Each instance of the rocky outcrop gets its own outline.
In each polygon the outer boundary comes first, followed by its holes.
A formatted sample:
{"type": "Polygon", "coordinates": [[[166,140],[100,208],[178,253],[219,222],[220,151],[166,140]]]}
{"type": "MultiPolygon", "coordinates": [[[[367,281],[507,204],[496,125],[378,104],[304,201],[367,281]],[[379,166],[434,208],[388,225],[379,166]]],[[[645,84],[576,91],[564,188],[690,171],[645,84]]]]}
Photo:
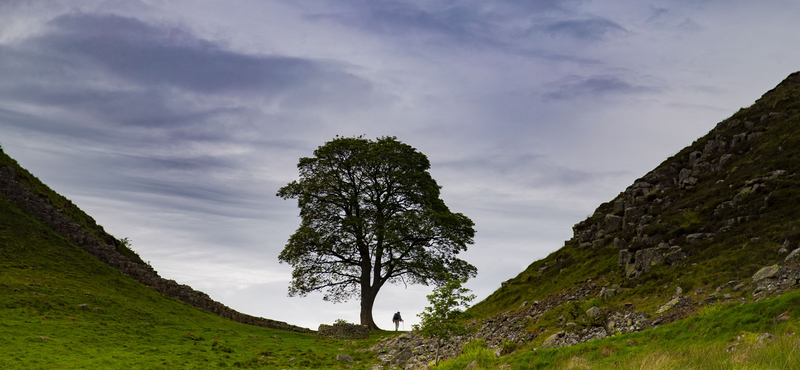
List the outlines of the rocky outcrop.
{"type": "MultiPolygon", "coordinates": [[[[677,288],[673,296],[663,301],[652,315],[639,310],[632,304],[626,304],[613,311],[594,306],[583,312],[576,312],[560,317],[555,331],[531,332],[527,327],[553,309],[567,307],[574,302],[581,302],[594,297],[613,297],[618,288],[598,287],[593,281],[588,281],[571,290],[551,295],[540,301],[524,302],[517,311],[509,311],[481,320],[472,322],[469,326],[474,330],[470,334],[453,337],[439,349],[440,359],[453,358],[459,355],[464,344],[476,339],[483,339],[489,348],[494,348],[496,355],[501,356],[506,343],[524,344],[536,340],[541,340],[541,348],[554,348],[573,345],[610,336],[640,331],[671,323],[694,315],[701,305],[739,301],[729,293],[734,292],[751,291],[755,302],[800,287],[800,262],[795,256],[800,255],[800,247],[795,254],[779,265],[766,266],[745,281],[731,281],[722,285],[704,299],[684,295],[682,288],[677,288]]],[[[387,365],[397,365],[408,369],[422,368],[435,357],[437,343],[412,331],[393,338],[388,338],[370,349],[387,365]]]]}
{"type": "Polygon", "coordinates": [[[618,265],[625,268],[626,277],[631,278],[637,278],[644,274],[648,273],[652,267],[660,265],[675,265],[686,258],[686,254],[680,246],[670,246],[665,243],[663,243],[655,248],[647,248],[639,250],[633,253],[627,249],[619,250],[618,265]]]}
{"type": "Polygon", "coordinates": [[[301,332],[312,332],[310,329],[299,327],[282,322],[240,313],[212,299],[206,294],[171,280],[160,277],[154,269],[147,264],[135,262],[118,251],[116,247],[120,242],[104,232],[99,236],[93,235],[65,216],[50,204],[48,198],[36,195],[16,179],[15,170],[10,167],[0,167],[0,194],[9,200],[27,214],[80,247],[94,257],[139,282],[165,295],[196,307],[235,321],[247,324],[282,330],[301,332]]]}
{"type": "Polygon", "coordinates": [[[770,209],[770,197],[782,179],[797,175],[783,169],[771,169],[765,174],[737,184],[725,182],[733,171],[741,170],[741,166],[751,164],[746,155],[756,146],[773,119],[782,115],[778,111],[763,115],[756,121],[733,118],[720,122],[712,132],[679,155],[670,159],[632,184],[615,198],[597,208],[592,216],[573,227],[573,238],[569,241],[583,248],[598,248],[611,244],[619,250],[619,265],[629,279],[637,279],[648,273],[653,265],[677,266],[684,259],[691,255],[693,245],[713,241],[716,236],[730,232],[734,227],[759,218],[770,209]],[[715,201],[712,215],[697,215],[701,204],[682,204],[681,197],[701,186],[708,193],[709,189],[728,198],[715,201]],[[691,217],[704,217],[702,222],[695,222],[691,217]],[[675,220],[682,217],[685,225],[677,224],[675,220]]]}

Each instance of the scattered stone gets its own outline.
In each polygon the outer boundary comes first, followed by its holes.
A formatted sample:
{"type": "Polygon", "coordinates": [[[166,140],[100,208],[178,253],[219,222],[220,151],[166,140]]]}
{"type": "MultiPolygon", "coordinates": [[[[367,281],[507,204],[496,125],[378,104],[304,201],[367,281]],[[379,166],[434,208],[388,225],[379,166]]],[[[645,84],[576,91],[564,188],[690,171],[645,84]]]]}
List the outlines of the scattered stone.
{"type": "Polygon", "coordinates": [[[773,319],[773,323],[776,323],[788,321],[791,318],[788,310],[786,311],[785,311],[773,319]]]}
{"type": "Polygon", "coordinates": [[[691,244],[698,243],[704,240],[711,240],[715,234],[711,233],[694,233],[686,236],[686,239],[687,243],[691,244]]]}
{"type": "Polygon", "coordinates": [[[336,356],[336,360],[341,361],[349,362],[353,362],[354,361],[349,355],[343,354],[339,354],[336,356]]]}
{"type": "Polygon", "coordinates": [[[617,291],[616,289],[611,289],[604,287],[603,287],[598,295],[598,297],[603,298],[601,299],[607,300],[616,295],[617,291]]]}
{"type": "Polygon", "coordinates": [[[618,256],[618,266],[623,267],[621,266],[625,266],[631,262],[631,257],[632,255],[628,249],[624,249],[619,251],[618,256]]]}
{"type": "Polygon", "coordinates": [[[660,314],[659,315],[668,311],[674,307],[679,303],[680,303],[681,297],[675,297],[670,300],[662,305],[656,312],[656,314],[660,314]]]}
{"type": "Polygon", "coordinates": [[[86,304],[80,304],[79,303],[78,308],[83,309],[88,309],[88,305],[86,304]]]}
{"type": "Polygon", "coordinates": [[[553,334],[547,338],[546,338],[542,344],[542,348],[554,348],[556,345],[557,341],[565,336],[565,332],[561,331],[560,332],[553,334]]]}
{"type": "Polygon", "coordinates": [[[771,341],[774,339],[773,335],[769,333],[761,333],[756,339],[756,343],[762,345],[771,341]]]}
{"type": "Polygon", "coordinates": [[[781,246],[778,251],[778,254],[781,254],[788,253],[789,250],[788,249],[790,245],[790,244],[789,240],[785,240],[783,244],[781,246]]]}
{"type": "Polygon", "coordinates": [[[396,355],[394,357],[391,361],[392,364],[396,364],[398,365],[403,364],[408,361],[413,357],[413,355],[412,351],[408,348],[407,348],[402,351],[396,355]]]}
{"type": "Polygon", "coordinates": [[[568,369],[588,368],[589,366],[589,360],[577,356],[573,356],[570,360],[570,365],[569,363],[568,369]]]}
{"type": "Polygon", "coordinates": [[[783,260],[788,263],[795,262],[799,260],[800,260],[800,248],[798,248],[794,250],[783,260]]]}
{"type": "Polygon", "coordinates": [[[731,352],[737,349],[741,344],[742,343],[734,343],[726,347],[725,351],[727,352],[731,352]]]}
{"type": "Polygon", "coordinates": [[[595,317],[600,315],[600,309],[596,306],[594,306],[588,309],[587,308],[586,315],[589,317],[595,317]]]}
{"type": "Polygon", "coordinates": [[[477,360],[474,360],[464,367],[464,370],[473,370],[478,368],[478,365],[477,360]]]}

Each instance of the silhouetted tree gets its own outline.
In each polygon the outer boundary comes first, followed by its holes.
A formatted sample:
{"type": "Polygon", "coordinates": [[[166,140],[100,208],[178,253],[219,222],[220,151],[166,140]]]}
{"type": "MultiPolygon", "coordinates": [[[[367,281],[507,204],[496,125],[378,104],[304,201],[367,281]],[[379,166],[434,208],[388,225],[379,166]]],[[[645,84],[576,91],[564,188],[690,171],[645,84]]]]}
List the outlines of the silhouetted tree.
{"type": "Polygon", "coordinates": [[[276,195],[286,199],[297,199],[302,222],[279,256],[279,261],[291,264],[294,272],[288,294],[302,296],[314,291],[325,291],[324,300],[342,302],[356,295],[361,301],[360,321],[373,330],[378,329],[373,319],[372,310],[376,296],[385,283],[439,284],[454,276],[458,278],[474,277],[478,269],[455,256],[473,243],[474,223],[463,214],[451,212],[440,198],[440,188],[429,173],[430,163],[425,155],[392,137],[383,137],[374,141],[358,137],[338,137],[315,150],[313,157],[300,159],[298,166],[301,178],[281,188],[276,195]]]}

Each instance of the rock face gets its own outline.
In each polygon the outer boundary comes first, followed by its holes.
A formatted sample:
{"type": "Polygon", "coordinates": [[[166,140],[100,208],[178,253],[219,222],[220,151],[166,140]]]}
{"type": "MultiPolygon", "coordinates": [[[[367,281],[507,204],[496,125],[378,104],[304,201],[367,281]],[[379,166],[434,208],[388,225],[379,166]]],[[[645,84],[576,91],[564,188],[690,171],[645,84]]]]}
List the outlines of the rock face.
{"type": "MultiPolygon", "coordinates": [[[[769,103],[769,107],[754,105],[753,110],[775,109],[784,104],[786,112],[776,111],[756,114],[749,118],[747,112],[720,122],[710,133],[642,177],[613,199],[597,208],[592,216],[573,227],[573,238],[569,241],[583,248],[597,248],[611,244],[620,251],[618,264],[629,279],[638,279],[651,272],[652,267],[664,265],[676,267],[683,264],[683,260],[691,256],[694,248],[715,242],[738,226],[763,217],[774,203],[771,196],[786,185],[786,180],[797,175],[789,170],[793,162],[783,161],[788,167],[758,166],[750,155],[758,148],[763,148],[762,140],[776,140],[765,136],[772,130],[779,130],[781,125],[793,125],[786,119],[778,120],[789,114],[796,114],[796,96],[769,103]],[[707,193],[722,197],[699,201],[695,204],[686,204],[681,200],[697,190],[702,189],[707,193]],[[748,172],[758,174],[744,180],[731,180],[748,165],[748,172]],[[703,212],[704,201],[714,202],[712,212],[703,212]]],[[[763,97],[769,97],[784,88],[799,89],[800,73],[795,73],[763,97]]],[[[784,147],[775,148],[784,151],[784,147]]]]}
{"type": "Polygon", "coordinates": [[[235,321],[247,324],[282,330],[302,332],[313,332],[309,329],[299,327],[278,321],[242,314],[212,299],[206,294],[171,280],[162,278],[150,265],[135,262],[128,257],[118,252],[116,247],[120,242],[103,231],[98,238],[65,216],[51,205],[46,197],[37,196],[16,179],[15,169],[8,167],[0,167],[0,195],[8,199],[21,210],[80,247],[94,257],[139,282],[165,295],[196,307],[235,321]]]}
{"type": "Polygon", "coordinates": [[[344,339],[369,339],[369,327],[362,325],[347,323],[336,323],[332,325],[321,324],[318,329],[317,336],[321,338],[344,339]]]}

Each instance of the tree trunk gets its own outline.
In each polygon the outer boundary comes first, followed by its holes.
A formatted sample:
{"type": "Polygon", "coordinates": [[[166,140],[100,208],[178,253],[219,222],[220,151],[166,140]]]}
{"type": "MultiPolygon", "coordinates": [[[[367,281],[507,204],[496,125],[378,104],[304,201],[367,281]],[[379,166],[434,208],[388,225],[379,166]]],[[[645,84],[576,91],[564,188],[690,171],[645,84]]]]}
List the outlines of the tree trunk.
{"type": "Polygon", "coordinates": [[[361,310],[360,315],[361,325],[367,325],[370,331],[381,330],[375,323],[373,318],[372,311],[377,292],[373,293],[368,289],[366,294],[362,294],[361,299],[361,310]]]}
{"type": "Polygon", "coordinates": [[[437,337],[436,343],[435,360],[435,366],[438,366],[439,362],[439,352],[441,347],[442,339],[443,338],[437,337]]]}

